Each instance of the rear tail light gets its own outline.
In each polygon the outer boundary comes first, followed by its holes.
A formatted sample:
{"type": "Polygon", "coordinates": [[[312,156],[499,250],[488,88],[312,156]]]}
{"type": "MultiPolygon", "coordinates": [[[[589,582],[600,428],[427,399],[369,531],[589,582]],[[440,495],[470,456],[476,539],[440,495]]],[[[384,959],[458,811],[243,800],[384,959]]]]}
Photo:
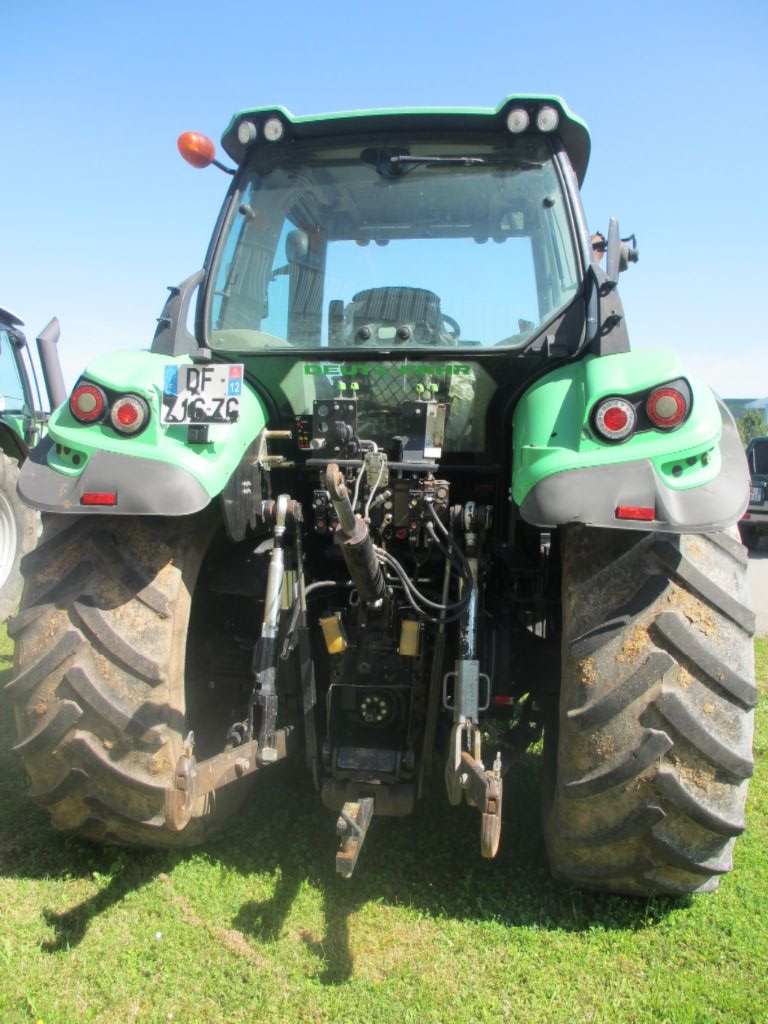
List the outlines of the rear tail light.
{"type": "Polygon", "coordinates": [[[685,421],[690,411],[692,402],[690,388],[686,381],[681,378],[656,387],[644,393],[637,393],[628,397],[613,396],[604,398],[594,406],[591,417],[592,426],[599,439],[610,442],[621,442],[627,440],[637,431],[646,431],[650,429],[669,431],[676,429],[685,421]]]}
{"type": "Polygon", "coordinates": [[[69,400],[69,408],[74,418],[81,423],[86,424],[104,423],[108,420],[112,427],[120,434],[131,436],[138,434],[145,428],[150,418],[150,410],[147,402],[140,396],[133,394],[116,395],[93,383],[83,380],[74,389],[69,400]]]}
{"type": "Polygon", "coordinates": [[[92,423],[100,420],[103,416],[107,406],[107,402],[105,394],[98,386],[86,383],[78,385],[73,391],[69,401],[69,407],[74,418],[83,423],[92,423]]]}
{"type": "Polygon", "coordinates": [[[628,400],[617,397],[603,399],[597,406],[594,412],[594,428],[604,440],[616,442],[626,440],[634,432],[637,421],[637,416],[635,408],[628,400]]]}
{"type": "Polygon", "coordinates": [[[127,395],[119,398],[112,404],[110,411],[110,420],[116,431],[125,434],[137,434],[146,424],[149,414],[148,406],[144,400],[134,395],[127,395]]]}
{"type": "Polygon", "coordinates": [[[689,403],[686,395],[680,390],[673,386],[663,386],[652,391],[646,402],[646,414],[655,427],[664,430],[674,429],[682,423],[688,411],[689,403]]]}

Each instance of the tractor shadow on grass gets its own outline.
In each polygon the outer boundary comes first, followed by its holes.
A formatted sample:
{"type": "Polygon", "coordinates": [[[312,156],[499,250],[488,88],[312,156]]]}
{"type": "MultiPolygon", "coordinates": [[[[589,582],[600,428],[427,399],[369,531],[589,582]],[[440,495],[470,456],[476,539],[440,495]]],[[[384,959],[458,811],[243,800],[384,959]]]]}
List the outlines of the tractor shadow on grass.
{"type": "Polygon", "coordinates": [[[335,815],[323,807],[299,761],[264,770],[242,812],[197,851],[143,851],[91,845],[53,831],[45,814],[24,797],[28,783],[22,768],[9,752],[14,732],[9,704],[0,701],[0,875],[18,878],[107,881],[98,892],[66,910],[42,909],[43,920],[54,933],[42,946],[51,953],[73,948],[86,937],[90,923],[147,885],[171,880],[174,868],[191,856],[205,856],[212,866],[221,865],[247,880],[260,876],[271,884],[270,898],[245,901],[226,926],[235,928],[257,946],[280,939],[302,888],[309,886],[322,895],[324,924],[322,937],[299,928],[299,936],[321,963],[320,981],[336,986],[352,976],[355,964],[350,946],[349,918],[371,903],[413,908],[428,918],[497,922],[503,926],[575,931],[599,927],[615,930],[637,930],[687,902],[663,898],[647,901],[587,892],[554,884],[549,873],[538,819],[540,758],[529,754],[505,779],[505,821],[499,855],[493,862],[481,859],[479,844],[480,817],[471,807],[450,808],[438,772],[433,777],[429,796],[421,801],[412,817],[398,819],[374,818],[353,879],[345,880],[335,875],[335,815]]]}
{"type": "Polygon", "coordinates": [[[335,875],[335,815],[321,806],[319,796],[309,789],[302,775],[291,768],[278,795],[267,785],[253,800],[233,833],[207,845],[208,854],[245,874],[271,873],[276,880],[271,899],[244,903],[232,924],[258,942],[278,939],[302,887],[308,882],[322,893],[325,929],[321,940],[304,934],[303,939],[324,964],[321,981],[339,985],[353,974],[353,958],[349,942],[349,918],[370,903],[412,908],[433,920],[493,921],[508,927],[533,927],[546,930],[583,931],[599,926],[610,930],[637,930],[690,903],[690,897],[641,899],[587,892],[554,883],[549,873],[539,821],[540,757],[531,754],[509,772],[505,781],[505,820],[499,853],[494,861],[483,860],[480,853],[480,816],[475,809],[449,807],[439,771],[432,776],[431,799],[425,798],[408,819],[374,818],[352,880],[335,875]]]}

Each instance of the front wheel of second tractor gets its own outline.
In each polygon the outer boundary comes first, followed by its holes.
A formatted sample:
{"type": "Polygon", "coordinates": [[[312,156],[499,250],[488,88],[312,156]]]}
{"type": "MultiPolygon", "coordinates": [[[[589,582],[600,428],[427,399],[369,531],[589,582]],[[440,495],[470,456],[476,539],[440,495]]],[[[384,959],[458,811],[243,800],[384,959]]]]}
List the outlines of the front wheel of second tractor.
{"type": "Polygon", "coordinates": [[[552,721],[545,740],[544,828],[551,868],[555,877],[586,888],[637,895],[678,894],[715,889],[721,875],[731,869],[734,840],[744,829],[745,798],[753,766],[751,743],[756,692],[753,668],[754,614],[749,610],[746,581],[746,554],[735,531],[702,535],[671,535],[588,528],[576,524],[563,531],[563,666],[559,718],[552,721]]]}
{"type": "Polygon", "coordinates": [[[23,582],[20,565],[24,555],[33,549],[37,541],[40,523],[39,514],[24,504],[17,493],[16,487],[19,476],[18,462],[0,451],[0,622],[4,621],[17,609],[22,592],[23,582]]]}
{"type": "Polygon", "coordinates": [[[225,809],[222,802],[203,797],[187,827],[177,832],[164,816],[164,798],[190,728],[200,740],[209,716],[205,708],[195,711],[195,702],[212,683],[201,667],[217,641],[217,618],[200,582],[200,567],[216,533],[216,518],[208,512],[178,519],[124,517],[50,516],[37,549],[26,557],[26,582],[20,612],[8,625],[16,644],[16,675],[5,689],[14,704],[19,741],[14,749],[21,756],[32,782],[30,797],[49,811],[54,826],[89,839],[133,845],[186,846],[199,842],[225,809]]]}

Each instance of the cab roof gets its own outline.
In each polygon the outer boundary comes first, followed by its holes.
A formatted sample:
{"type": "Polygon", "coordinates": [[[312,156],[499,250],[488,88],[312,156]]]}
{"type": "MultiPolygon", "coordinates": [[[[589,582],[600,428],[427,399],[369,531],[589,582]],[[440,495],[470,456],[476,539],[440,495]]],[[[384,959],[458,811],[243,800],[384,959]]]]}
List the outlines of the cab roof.
{"type": "Polygon", "coordinates": [[[590,150],[590,137],[586,123],[572,112],[560,97],[543,95],[516,95],[505,98],[496,108],[412,108],[354,111],[318,115],[296,116],[279,106],[248,109],[235,114],[222,137],[223,148],[238,165],[242,162],[250,146],[279,144],[292,139],[307,140],[403,130],[416,133],[454,132],[458,134],[508,132],[507,119],[512,111],[522,110],[529,116],[525,134],[543,134],[537,127],[537,116],[543,108],[554,108],[558,115],[558,127],[550,132],[561,139],[580,184],[585,176],[590,150]],[[272,119],[280,121],[284,130],[279,139],[267,141],[262,127],[272,119]],[[253,141],[247,141],[249,130],[244,128],[239,134],[240,126],[249,123],[254,127],[250,132],[253,141]]]}

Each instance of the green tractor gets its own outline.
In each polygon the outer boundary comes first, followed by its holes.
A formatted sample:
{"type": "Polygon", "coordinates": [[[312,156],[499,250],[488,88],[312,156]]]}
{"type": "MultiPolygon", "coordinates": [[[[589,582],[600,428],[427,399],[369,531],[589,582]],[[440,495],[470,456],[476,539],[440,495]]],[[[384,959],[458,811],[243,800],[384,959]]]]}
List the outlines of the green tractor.
{"type": "MultiPolygon", "coordinates": [[[[20,567],[23,556],[35,547],[40,527],[40,514],[20,500],[17,491],[19,468],[29,453],[44,435],[48,416],[44,410],[38,380],[22,328],[24,322],[9,310],[0,307],[0,622],[4,622],[17,608],[22,592],[23,581],[20,567]]],[[[67,399],[55,351],[59,336],[58,321],[52,320],[37,339],[43,372],[51,408],[67,399]]]]}
{"type": "MultiPolygon", "coordinates": [[[[47,808],[55,827],[102,842],[177,847],[197,843],[287,756],[299,756],[329,813],[329,856],[336,822],[338,872],[351,875],[374,817],[408,815],[420,798],[476,807],[481,854],[493,858],[501,835],[504,778],[511,763],[543,737],[543,826],[554,876],[588,888],[635,894],[710,891],[731,867],[735,837],[743,831],[756,694],[745,554],[736,529],[750,494],[744,453],[729,411],[668,351],[632,352],[616,280],[638,253],[611,221],[603,269],[594,253],[579,193],[591,149],[587,128],[558,97],[514,96],[492,109],[375,111],[296,118],[277,106],[238,113],[222,136],[232,179],[202,270],[171,290],[149,350],[102,356],[86,369],[21,471],[20,494],[46,518],[41,543],[26,559],[22,608],[10,626],[16,645],[15,678],[8,684],[33,800],[47,808]]],[[[194,166],[219,165],[210,139],[185,132],[178,146],[194,166]]]]}

